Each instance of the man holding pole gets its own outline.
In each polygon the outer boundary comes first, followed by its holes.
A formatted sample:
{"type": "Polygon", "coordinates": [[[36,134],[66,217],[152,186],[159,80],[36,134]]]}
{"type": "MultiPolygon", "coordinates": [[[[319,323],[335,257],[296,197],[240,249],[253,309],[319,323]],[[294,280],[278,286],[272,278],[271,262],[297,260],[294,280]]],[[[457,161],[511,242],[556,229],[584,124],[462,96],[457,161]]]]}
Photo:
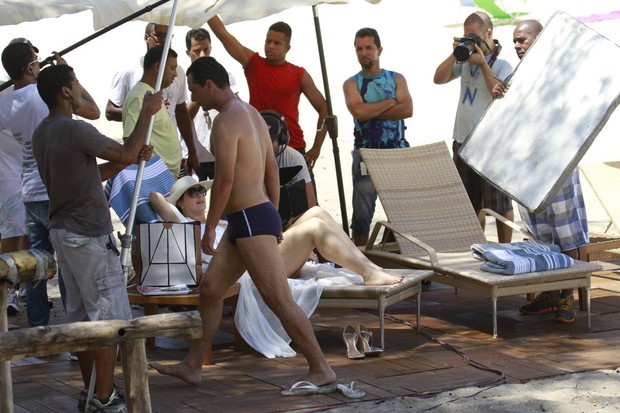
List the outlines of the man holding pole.
{"type": "MultiPolygon", "coordinates": [[[[110,213],[101,183],[128,165],[150,157],[152,147],[144,145],[151,117],[163,106],[163,96],[161,92],[154,94],[147,93],[136,125],[123,145],[101,134],[89,123],[72,119],[72,115],[82,106],[81,87],[71,67],[57,64],[40,72],[37,88],[50,113],[34,131],[32,142],[34,156],[43,182],[50,196],[49,214],[50,240],[56,251],[58,264],[63,274],[67,293],[66,308],[68,322],[122,319],[131,319],[131,312],[126,292],[125,280],[114,237],[110,213]],[[97,158],[105,159],[111,162],[98,165],[97,158]]],[[[89,388],[94,364],[95,368],[95,397],[89,402],[90,411],[120,413],[127,411],[124,401],[113,384],[113,376],[117,353],[116,346],[77,353],[85,389],[89,388]]],[[[78,410],[85,411],[87,390],[83,390],[78,401],[78,410]]]]}
{"type": "MultiPolygon", "coordinates": [[[[162,88],[165,98],[167,110],[174,126],[176,139],[179,140],[176,130],[180,132],[181,137],[180,142],[187,161],[177,167],[182,175],[198,170],[199,164],[194,143],[196,138],[192,120],[186,104],[186,82],[184,70],[177,64],[176,69],[176,75],[171,83],[162,88]]],[[[115,74],[105,112],[106,119],[113,121],[123,121],[123,110],[130,90],[142,77],[144,65],[143,57],[139,63],[120,71],[115,74]]],[[[144,34],[144,41],[148,52],[152,48],[164,46],[169,30],[168,26],[149,22],[146,26],[144,34]]]]}

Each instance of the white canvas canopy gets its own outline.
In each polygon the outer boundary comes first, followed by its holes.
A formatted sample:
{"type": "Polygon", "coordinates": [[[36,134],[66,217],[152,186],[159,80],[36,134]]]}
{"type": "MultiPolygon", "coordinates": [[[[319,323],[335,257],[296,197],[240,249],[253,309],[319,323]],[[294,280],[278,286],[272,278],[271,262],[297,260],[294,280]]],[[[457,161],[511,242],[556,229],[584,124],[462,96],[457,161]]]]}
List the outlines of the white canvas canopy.
{"type": "MultiPolygon", "coordinates": [[[[180,0],[177,6],[175,21],[177,25],[192,27],[196,28],[204,25],[212,16],[219,15],[223,22],[227,24],[249,20],[256,20],[291,8],[305,6],[313,6],[324,3],[335,4],[347,4],[348,0],[235,0],[180,0]]],[[[173,6],[171,1],[138,18],[142,20],[162,24],[168,24],[173,6]]],[[[153,2],[153,0],[126,0],[125,2],[131,4],[135,11],[153,2]]],[[[377,4],[381,0],[365,0],[371,3],[377,4]]],[[[110,19],[104,25],[112,23],[115,19],[110,19]]]]}
{"type": "MultiPolygon", "coordinates": [[[[12,25],[28,22],[91,10],[93,14],[93,26],[97,30],[105,27],[156,2],[156,0],[83,0],[79,1],[45,0],[36,0],[36,7],[31,0],[0,0],[0,25],[12,25]]],[[[305,6],[312,6],[320,4],[347,4],[348,0],[197,0],[179,0],[177,7],[175,20],[177,25],[197,28],[203,26],[209,18],[219,14],[224,23],[229,24],[242,21],[259,19],[291,8],[305,6]]],[[[168,24],[173,6],[173,0],[137,18],[137,19],[162,24],[168,24]]],[[[376,4],[381,0],[364,0],[370,3],[376,4]]]]}
{"type": "Polygon", "coordinates": [[[137,10],[133,1],[121,0],[85,0],[79,1],[37,0],[37,2],[21,0],[0,0],[0,25],[4,26],[13,25],[25,22],[30,22],[48,18],[54,18],[69,14],[78,13],[88,10],[92,11],[94,18],[94,27],[100,28],[121,19],[137,10]]]}

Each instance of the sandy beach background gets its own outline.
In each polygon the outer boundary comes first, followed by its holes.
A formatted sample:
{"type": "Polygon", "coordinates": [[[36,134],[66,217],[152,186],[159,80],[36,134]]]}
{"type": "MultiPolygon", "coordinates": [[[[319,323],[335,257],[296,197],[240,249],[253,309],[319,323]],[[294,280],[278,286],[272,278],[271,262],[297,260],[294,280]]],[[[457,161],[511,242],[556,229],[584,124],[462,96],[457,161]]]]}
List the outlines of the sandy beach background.
{"type": "MultiPolygon", "coordinates": [[[[360,70],[353,48],[354,32],[364,26],[377,28],[384,48],[381,58],[382,67],[404,73],[414,102],[414,116],[406,121],[407,138],[413,146],[443,140],[450,143],[459,87],[458,82],[439,86],[432,81],[435,68],[451,51],[451,37],[462,35],[462,21],[477,8],[462,5],[460,0],[435,0],[429,3],[406,0],[384,0],[375,5],[359,0],[353,0],[347,5],[318,5],[333,113],[338,117],[339,125],[338,143],[347,210],[348,222],[351,217],[351,177],[352,119],[344,104],[342,85],[345,79],[360,70]]],[[[117,70],[137,60],[145,51],[143,37],[145,22],[135,21],[127,23],[65,55],[66,60],[74,67],[80,81],[94,97],[103,114],[112,77],[117,70]]],[[[232,24],[227,27],[243,44],[262,53],[264,36],[269,25],[278,20],[287,21],[293,28],[292,46],[287,59],[307,69],[321,91],[325,90],[321,73],[312,8],[300,7],[258,20],[232,24]]],[[[14,37],[27,37],[38,47],[43,58],[55,50],[62,50],[94,32],[91,11],[82,13],[0,28],[0,38],[6,43],[14,37]]],[[[512,12],[527,12],[526,18],[535,18],[544,23],[557,11],[564,11],[575,18],[608,13],[620,8],[616,0],[559,0],[533,1],[516,0],[499,2],[512,12]]],[[[327,138],[315,169],[319,203],[340,222],[341,216],[332,142],[327,138]]],[[[617,142],[620,114],[616,111],[582,160],[582,164],[618,159],[620,146],[617,142]]],[[[214,37],[212,54],[236,77],[242,99],[248,99],[247,86],[240,65],[229,57],[218,40],[214,37]]],[[[588,186],[584,183],[589,219],[594,230],[604,229],[609,220],[588,186]]],[[[517,60],[512,43],[513,24],[497,24],[494,34],[503,46],[502,56],[516,65],[517,60]]],[[[592,28],[616,43],[620,43],[620,26],[616,18],[587,23],[592,28]]],[[[316,113],[302,96],[299,119],[311,143],[316,123],[316,113]]],[[[186,69],[190,62],[185,53],[184,37],[189,27],[175,27],[172,46],[179,54],[179,63],[186,69]]],[[[121,124],[107,121],[103,116],[93,124],[107,135],[119,139],[122,133],[121,124]]],[[[385,218],[379,206],[375,220],[385,218]]],[[[494,231],[489,231],[489,237],[495,236],[494,231]]]]}

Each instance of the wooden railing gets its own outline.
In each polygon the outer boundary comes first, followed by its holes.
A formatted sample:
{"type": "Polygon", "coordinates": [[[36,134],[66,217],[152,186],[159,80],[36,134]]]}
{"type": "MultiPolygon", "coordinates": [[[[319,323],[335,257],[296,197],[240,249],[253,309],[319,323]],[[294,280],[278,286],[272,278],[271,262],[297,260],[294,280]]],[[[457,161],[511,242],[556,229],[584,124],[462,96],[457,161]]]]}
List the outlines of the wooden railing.
{"type": "Polygon", "coordinates": [[[0,316],[0,412],[13,413],[12,381],[10,364],[11,360],[34,356],[40,357],[68,352],[76,352],[119,345],[125,383],[126,401],[129,412],[151,412],[150,395],[149,391],[145,343],[146,338],[160,336],[172,336],[182,338],[193,338],[200,337],[202,333],[200,316],[196,311],[190,312],[139,317],[128,321],[118,320],[85,322],[39,327],[34,327],[8,331],[8,322],[6,310],[7,300],[7,285],[18,282],[35,281],[52,278],[57,271],[52,256],[26,250],[0,255],[0,316]],[[46,267],[47,271],[43,270],[42,266],[46,267]]]}
{"type": "Polygon", "coordinates": [[[2,333],[0,341],[0,361],[9,364],[7,375],[1,384],[3,394],[10,395],[10,404],[4,396],[0,404],[0,411],[9,413],[13,412],[10,360],[34,356],[40,357],[68,352],[82,351],[119,345],[123,373],[125,381],[126,402],[129,412],[151,413],[151,409],[146,356],[145,339],[149,337],[162,336],[172,336],[180,338],[196,338],[202,335],[200,315],[195,311],[190,312],[172,313],[140,317],[127,321],[119,320],[84,322],[20,329],[2,333]]]}

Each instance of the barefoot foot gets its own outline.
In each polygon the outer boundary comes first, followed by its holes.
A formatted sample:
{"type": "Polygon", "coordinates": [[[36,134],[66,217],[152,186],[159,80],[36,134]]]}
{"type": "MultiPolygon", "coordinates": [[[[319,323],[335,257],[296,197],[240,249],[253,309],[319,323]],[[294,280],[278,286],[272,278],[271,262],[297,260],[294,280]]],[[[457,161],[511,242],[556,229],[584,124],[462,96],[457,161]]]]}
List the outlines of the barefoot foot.
{"type": "Polygon", "coordinates": [[[308,374],[302,378],[302,380],[310,382],[314,384],[319,387],[335,383],[337,377],[333,370],[329,369],[328,371],[322,372],[308,372],[308,374]]]}
{"type": "Polygon", "coordinates": [[[376,286],[379,285],[389,285],[401,283],[403,281],[403,277],[399,275],[393,275],[385,272],[381,270],[374,270],[362,278],[364,278],[364,285],[376,286]]]}
{"type": "Polygon", "coordinates": [[[184,381],[189,384],[197,384],[201,382],[202,370],[200,369],[196,371],[183,363],[181,363],[166,365],[156,362],[148,363],[150,367],[155,369],[161,374],[174,376],[184,381]]]}

